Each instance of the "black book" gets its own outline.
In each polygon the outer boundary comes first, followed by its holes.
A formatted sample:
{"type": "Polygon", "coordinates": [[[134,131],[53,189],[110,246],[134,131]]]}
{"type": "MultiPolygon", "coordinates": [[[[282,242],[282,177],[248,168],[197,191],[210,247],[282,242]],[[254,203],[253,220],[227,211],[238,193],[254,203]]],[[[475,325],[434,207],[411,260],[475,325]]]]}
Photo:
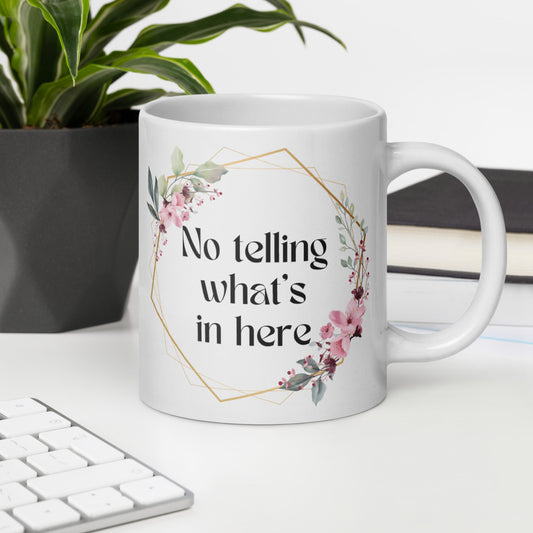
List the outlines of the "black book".
{"type": "MultiPolygon", "coordinates": [[[[388,213],[389,271],[468,278],[478,278],[481,261],[481,245],[480,224],[475,206],[465,186],[458,180],[447,174],[441,174],[388,195],[388,213]]],[[[508,250],[507,282],[533,283],[533,172],[528,171],[497,169],[480,169],[494,188],[502,207],[507,232],[508,250]]]]}
{"type": "MultiPolygon", "coordinates": [[[[469,304],[475,291],[481,265],[481,236],[479,220],[475,206],[465,186],[455,178],[447,174],[441,174],[388,195],[388,262],[389,280],[389,312],[391,320],[409,322],[451,322],[457,319],[469,304]]],[[[502,207],[507,232],[508,254],[506,284],[492,324],[533,325],[533,312],[530,307],[533,300],[533,172],[502,169],[480,169],[494,188],[502,207]]]]}

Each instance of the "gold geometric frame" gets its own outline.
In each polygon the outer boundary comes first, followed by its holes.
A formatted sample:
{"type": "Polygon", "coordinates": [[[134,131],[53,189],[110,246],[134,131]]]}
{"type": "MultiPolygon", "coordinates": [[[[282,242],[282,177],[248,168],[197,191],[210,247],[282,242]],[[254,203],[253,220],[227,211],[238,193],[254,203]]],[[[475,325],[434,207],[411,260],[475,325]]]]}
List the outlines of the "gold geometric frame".
{"type": "MultiPolygon", "coordinates": [[[[162,325],[166,354],[181,365],[185,377],[190,385],[205,388],[220,402],[224,402],[253,397],[271,403],[281,405],[295,392],[281,389],[278,386],[260,390],[245,390],[224,384],[199,372],[194,366],[179,346],[171,332],[164,317],[161,301],[157,272],[158,262],[156,258],[159,252],[161,234],[158,229],[150,261],[151,268],[153,263],[150,298],[158,318],[162,325]],[[262,396],[277,391],[286,395],[280,402],[262,396]],[[231,391],[239,394],[224,398],[219,395],[218,390],[231,391]],[[195,383],[190,380],[187,370],[191,371],[201,383],[195,383]],[[170,353],[169,349],[175,351],[175,355],[170,353]],[[210,385],[207,381],[211,381],[215,385],[210,385]],[[167,335],[170,342],[170,347],[167,341],[167,335]]],[[[335,209],[339,212],[339,205],[353,220],[353,216],[340,200],[331,192],[326,183],[342,186],[346,195],[346,184],[321,178],[315,167],[306,167],[287,147],[254,156],[250,156],[233,149],[223,147],[210,158],[212,160],[224,150],[230,151],[245,157],[221,164],[226,168],[230,168],[240,164],[255,160],[259,162],[269,164],[272,168],[262,167],[262,169],[275,169],[292,171],[312,178],[317,184],[321,186],[328,195],[335,209]],[[296,165],[295,167],[285,167],[264,159],[280,153],[284,153],[291,157],[296,165]]],[[[199,166],[189,164],[178,177],[183,177],[193,174],[189,168],[199,166]]],[[[177,176],[168,176],[167,181],[176,177],[177,176]]]]}

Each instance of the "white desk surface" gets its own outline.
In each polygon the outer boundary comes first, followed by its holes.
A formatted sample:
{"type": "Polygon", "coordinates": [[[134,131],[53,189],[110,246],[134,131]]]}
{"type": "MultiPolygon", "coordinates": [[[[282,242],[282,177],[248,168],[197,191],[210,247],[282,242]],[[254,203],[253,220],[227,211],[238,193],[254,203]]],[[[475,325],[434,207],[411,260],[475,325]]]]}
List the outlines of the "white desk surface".
{"type": "Polygon", "coordinates": [[[120,323],[63,334],[45,335],[0,334],[0,399],[35,396],[193,490],[197,498],[193,509],[119,527],[112,531],[121,532],[303,532],[422,533],[533,532],[533,328],[491,328],[485,335],[512,337],[514,343],[483,338],[454,358],[427,364],[400,364],[389,367],[389,396],[379,407],[362,414],[336,421],[290,426],[237,426],[190,421],[159,413],[140,403],[137,393],[138,361],[135,298],[131,298],[129,315],[120,323]]]}

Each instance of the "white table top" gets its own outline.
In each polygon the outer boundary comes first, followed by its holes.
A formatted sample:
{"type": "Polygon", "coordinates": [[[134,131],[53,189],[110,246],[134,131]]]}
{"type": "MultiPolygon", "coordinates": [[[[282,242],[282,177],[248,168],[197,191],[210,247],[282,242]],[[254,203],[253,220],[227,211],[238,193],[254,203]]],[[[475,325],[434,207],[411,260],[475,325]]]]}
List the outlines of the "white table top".
{"type": "Polygon", "coordinates": [[[443,532],[531,532],[533,528],[532,482],[533,478],[533,328],[489,328],[485,336],[513,338],[514,343],[483,338],[457,356],[429,364],[404,364],[389,366],[389,396],[378,408],[346,419],[305,425],[252,427],[195,422],[158,413],[140,402],[137,393],[137,360],[136,300],[133,296],[127,317],[120,323],[62,334],[48,335],[0,335],[0,398],[5,399],[27,396],[37,397],[196,492],[193,509],[119,527],[113,531],[144,532],[285,532],[443,532]]]}

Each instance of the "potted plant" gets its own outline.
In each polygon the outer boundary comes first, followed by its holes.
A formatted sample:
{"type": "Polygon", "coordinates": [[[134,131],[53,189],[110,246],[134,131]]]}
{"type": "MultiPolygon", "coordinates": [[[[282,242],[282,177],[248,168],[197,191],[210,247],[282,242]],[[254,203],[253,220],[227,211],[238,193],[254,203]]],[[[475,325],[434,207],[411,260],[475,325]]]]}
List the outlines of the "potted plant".
{"type": "Polygon", "coordinates": [[[154,74],[175,84],[182,93],[211,93],[213,87],[190,60],[160,55],[164,49],[176,43],[199,44],[215,38],[231,28],[239,26],[261,31],[270,31],[291,23],[303,40],[302,28],[307,27],[323,32],[342,44],[340,40],[325,29],[296,18],[287,0],[267,0],[273,9],[260,11],[238,4],[210,16],[189,22],[148,26],[141,31],[128,49],[108,52],[104,48],[123,29],[166,6],[170,0],[113,0],[91,15],[89,0],[3,0],[0,4],[0,50],[6,56],[11,76],[0,66],[0,331],[21,332],[56,332],[120,320],[137,259],[137,134],[136,113],[130,109],[166,94],[161,88],[110,90],[110,85],[128,72],[154,74]]]}

